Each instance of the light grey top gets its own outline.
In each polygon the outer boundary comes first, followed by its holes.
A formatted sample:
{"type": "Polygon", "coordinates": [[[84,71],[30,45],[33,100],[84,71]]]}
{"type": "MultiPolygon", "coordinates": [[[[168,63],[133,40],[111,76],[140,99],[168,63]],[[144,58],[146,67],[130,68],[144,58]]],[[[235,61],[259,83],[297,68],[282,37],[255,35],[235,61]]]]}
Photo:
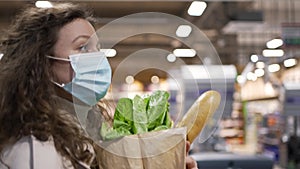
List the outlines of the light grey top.
{"type": "MultiPolygon", "coordinates": [[[[44,142],[38,140],[33,136],[26,136],[17,141],[14,145],[4,148],[1,154],[2,161],[6,164],[0,163],[0,169],[7,169],[7,164],[11,169],[72,169],[74,168],[69,160],[63,157],[59,154],[55,148],[54,142],[52,138],[48,141],[44,142]]],[[[59,107],[64,110],[74,115],[78,116],[82,116],[80,120],[81,124],[90,136],[95,137],[92,139],[99,139],[99,133],[101,125],[102,117],[100,110],[95,107],[89,107],[89,111],[85,105],[76,105],[62,98],[58,98],[60,104],[59,107]],[[77,112],[81,110],[83,112],[77,112]],[[87,110],[87,112],[83,111],[87,110]]],[[[92,161],[87,164],[79,161],[78,163],[82,165],[82,169],[89,169],[92,161]]],[[[88,148],[94,153],[92,146],[88,148]]]]}
{"type": "MultiPolygon", "coordinates": [[[[71,162],[60,155],[56,150],[54,144],[54,142],[51,138],[49,141],[43,142],[39,141],[33,136],[27,136],[22,138],[13,145],[5,148],[2,153],[2,159],[4,163],[10,167],[10,169],[73,169],[71,162]]],[[[82,165],[82,169],[90,169],[89,165],[82,162],[78,162],[82,165]]],[[[9,168],[0,162],[0,169],[7,169],[9,168]]]]}

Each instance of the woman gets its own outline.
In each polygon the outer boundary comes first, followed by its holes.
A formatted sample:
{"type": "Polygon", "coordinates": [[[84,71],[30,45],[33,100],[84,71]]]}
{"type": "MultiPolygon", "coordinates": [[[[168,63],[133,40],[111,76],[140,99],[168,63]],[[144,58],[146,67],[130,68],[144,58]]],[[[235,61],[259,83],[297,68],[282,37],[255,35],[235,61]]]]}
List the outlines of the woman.
{"type": "MultiPolygon", "coordinates": [[[[88,104],[92,105],[93,101],[86,99],[81,99],[81,93],[73,93],[68,89],[68,85],[78,85],[70,82],[76,78],[79,70],[75,70],[74,59],[79,58],[77,54],[97,51],[97,39],[89,40],[95,31],[92,25],[93,21],[91,13],[81,7],[71,4],[57,4],[52,8],[44,9],[34,8],[29,8],[19,15],[8,32],[6,37],[1,41],[1,46],[0,51],[4,53],[0,63],[0,145],[1,159],[0,168],[23,169],[33,169],[89,168],[97,165],[95,158],[92,139],[86,135],[73,115],[74,109],[71,102],[75,99],[83,105],[88,104]]],[[[103,97],[110,83],[106,81],[105,85],[99,90],[97,99],[103,97]]],[[[188,168],[196,167],[195,161],[187,156],[187,164],[188,168]]],[[[104,64],[105,72],[105,76],[109,77],[110,69],[104,64]]],[[[97,111],[108,114],[103,108],[93,106],[97,111]]],[[[108,63],[104,59],[104,63],[108,63]]]]}
{"type": "Polygon", "coordinates": [[[68,4],[61,4],[53,8],[45,9],[29,8],[19,15],[12,26],[8,31],[6,38],[1,42],[1,50],[4,54],[0,64],[1,73],[0,80],[1,101],[0,106],[0,150],[3,154],[1,159],[3,163],[13,168],[30,168],[30,166],[35,166],[35,168],[69,168],[83,168],[90,165],[94,157],[94,153],[88,148],[92,143],[91,139],[85,135],[74,118],[65,110],[60,107],[57,95],[63,92],[56,92],[55,90],[63,91],[53,83],[50,79],[58,83],[66,83],[72,81],[72,69],[70,63],[47,58],[46,55],[52,55],[56,57],[67,58],[69,54],[78,53],[85,49],[83,45],[88,38],[79,38],[73,43],[69,42],[77,33],[90,35],[95,32],[89,21],[91,14],[86,12],[76,6],[68,4]],[[34,152],[33,160],[28,154],[31,152],[26,143],[32,143],[30,147],[40,149],[39,152],[34,152]],[[45,158],[38,158],[44,154],[45,158]],[[38,159],[44,160],[38,163],[38,159]]]}

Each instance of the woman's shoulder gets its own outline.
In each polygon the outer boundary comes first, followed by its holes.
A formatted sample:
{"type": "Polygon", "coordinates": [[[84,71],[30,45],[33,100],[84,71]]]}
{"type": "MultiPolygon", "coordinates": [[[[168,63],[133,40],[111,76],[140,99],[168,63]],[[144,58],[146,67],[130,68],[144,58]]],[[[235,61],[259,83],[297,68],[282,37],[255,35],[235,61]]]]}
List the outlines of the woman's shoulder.
{"type": "MultiPolygon", "coordinates": [[[[40,168],[47,169],[54,168],[58,168],[56,169],[62,168],[63,164],[61,155],[56,151],[53,140],[51,140],[43,142],[38,140],[33,136],[27,136],[22,138],[14,144],[5,148],[1,154],[2,159],[4,163],[8,165],[12,169],[29,169],[33,166],[38,169],[40,168]]],[[[2,169],[3,168],[0,164],[0,168],[2,169]]]]}

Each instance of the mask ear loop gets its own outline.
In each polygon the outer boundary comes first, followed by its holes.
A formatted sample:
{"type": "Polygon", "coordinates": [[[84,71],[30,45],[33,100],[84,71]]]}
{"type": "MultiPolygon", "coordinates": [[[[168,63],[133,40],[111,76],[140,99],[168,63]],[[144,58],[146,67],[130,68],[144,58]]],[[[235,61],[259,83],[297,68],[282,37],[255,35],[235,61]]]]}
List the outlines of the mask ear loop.
{"type": "Polygon", "coordinates": [[[60,87],[64,87],[66,85],[64,83],[60,84],[52,80],[50,80],[51,82],[60,87]]]}
{"type": "Polygon", "coordinates": [[[60,58],[47,55],[46,56],[46,57],[52,59],[57,60],[70,62],[72,60],[65,58],[60,58]]]}

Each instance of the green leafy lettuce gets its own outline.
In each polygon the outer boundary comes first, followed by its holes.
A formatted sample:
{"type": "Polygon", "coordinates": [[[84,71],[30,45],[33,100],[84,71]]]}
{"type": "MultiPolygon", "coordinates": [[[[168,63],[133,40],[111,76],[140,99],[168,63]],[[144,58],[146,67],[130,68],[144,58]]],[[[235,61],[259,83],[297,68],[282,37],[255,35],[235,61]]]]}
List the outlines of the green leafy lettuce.
{"type": "Polygon", "coordinates": [[[155,131],[167,129],[171,128],[173,123],[170,117],[169,112],[169,101],[168,103],[169,96],[169,92],[159,90],[150,95],[146,95],[142,96],[136,95],[133,99],[127,98],[122,98],[118,101],[114,116],[113,124],[111,127],[107,122],[103,122],[100,133],[104,141],[128,135],[136,134],[140,134],[151,131],[155,131]]]}

